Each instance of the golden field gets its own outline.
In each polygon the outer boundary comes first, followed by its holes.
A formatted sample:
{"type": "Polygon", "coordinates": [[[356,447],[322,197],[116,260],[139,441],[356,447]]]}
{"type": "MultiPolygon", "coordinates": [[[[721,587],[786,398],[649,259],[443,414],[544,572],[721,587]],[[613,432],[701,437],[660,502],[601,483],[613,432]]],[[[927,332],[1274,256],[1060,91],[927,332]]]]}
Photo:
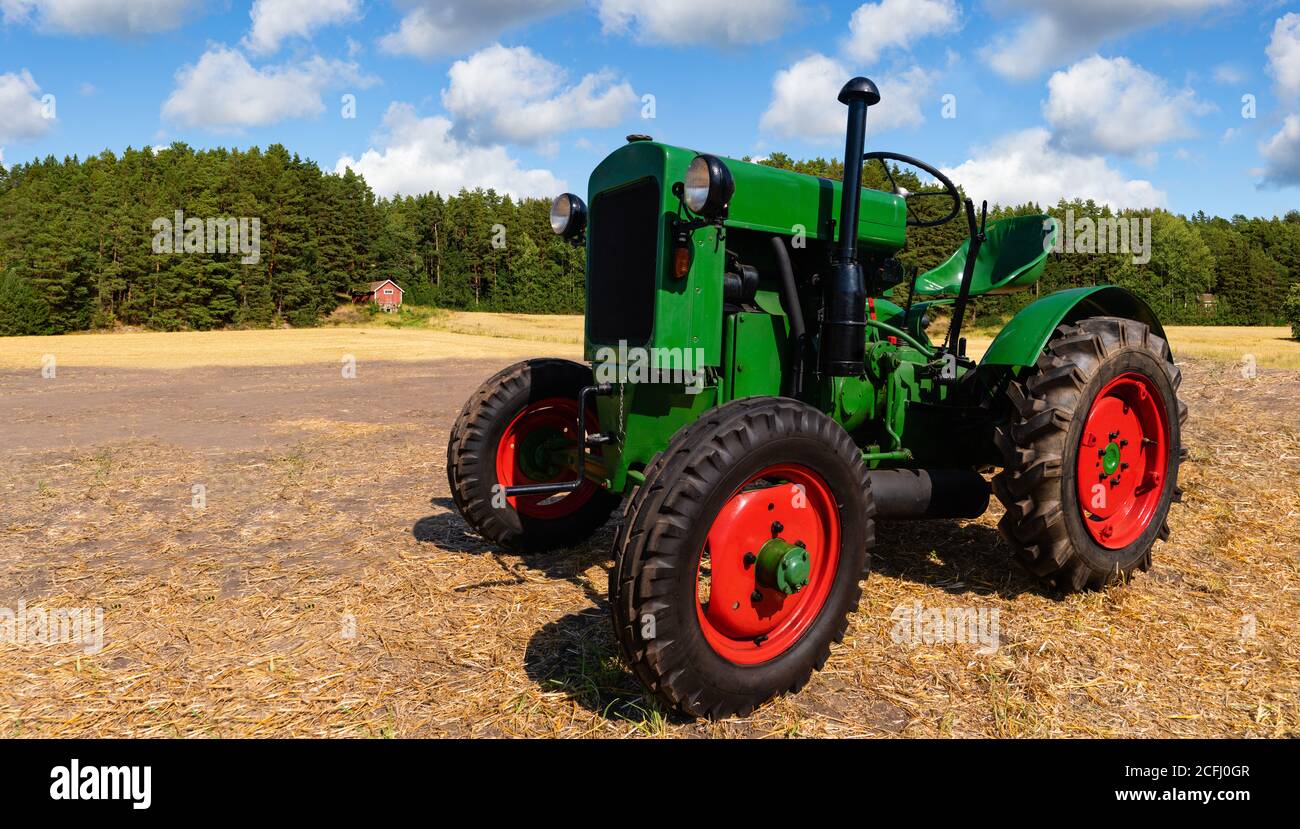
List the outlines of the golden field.
{"type": "MultiPolygon", "coordinates": [[[[407,362],[437,359],[522,358],[530,356],[560,356],[580,359],[583,334],[583,317],[471,312],[442,312],[433,315],[418,328],[377,323],[323,328],[160,333],[156,332],[90,333],[56,336],[0,338],[0,368],[20,369],[40,366],[43,355],[54,354],[58,365],[127,368],[185,368],[203,366],[267,366],[335,363],[352,354],[358,361],[390,360],[407,362]]],[[[1176,357],[1206,358],[1217,362],[1238,363],[1253,354],[1258,368],[1300,369],[1300,341],[1290,340],[1288,327],[1217,327],[1171,326],[1167,330],[1176,357]]],[[[972,334],[968,339],[969,352],[977,358],[988,347],[992,337],[972,334]]]]}

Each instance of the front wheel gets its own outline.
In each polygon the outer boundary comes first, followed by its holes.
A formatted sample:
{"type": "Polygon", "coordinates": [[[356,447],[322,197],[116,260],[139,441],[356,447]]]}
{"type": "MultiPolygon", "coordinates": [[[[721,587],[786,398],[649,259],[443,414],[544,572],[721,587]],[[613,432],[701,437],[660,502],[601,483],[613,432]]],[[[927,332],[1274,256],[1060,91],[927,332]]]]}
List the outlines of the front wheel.
{"type": "Polygon", "coordinates": [[[995,434],[1006,468],[993,479],[994,491],[1007,509],[999,528],[1019,559],[1029,570],[1064,592],[1103,587],[1150,565],[1153,543],[1170,535],[1166,517],[1177,492],[1177,476],[1182,455],[1181,431],[1188,409],[1176,396],[1181,377],[1165,341],[1140,322],[1112,317],[1097,317],[1059,326],[1033,369],[1007,389],[1014,414],[995,434]]]}
{"type": "MultiPolygon", "coordinates": [[[[574,480],[583,454],[577,430],[579,390],[592,383],[592,370],[587,366],[560,359],[534,359],[508,367],[485,382],[467,401],[450,435],[447,460],[448,481],[453,499],[463,518],[486,539],[514,552],[541,552],[584,542],[605,522],[620,499],[588,478],[574,491],[557,495],[505,496],[504,487],[574,480]]],[[[589,433],[598,427],[595,411],[590,409],[585,419],[589,433]]]]}
{"type": "Polygon", "coordinates": [[[615,542],[615,565],[610,574],[611,603],[617,639],[631,668],[665,703],[691,715],[715,718],[747,713],[777,693],[799,690],[829,656],[831,643],[841,641],[860,597],[869,546],[874,542],[870,485],[860,451],[843,428],[814,408],[790,399],[750,398],[719,407],[680,432],[646,472],[646,480],[628,504],[625,522],[615,542]]]}

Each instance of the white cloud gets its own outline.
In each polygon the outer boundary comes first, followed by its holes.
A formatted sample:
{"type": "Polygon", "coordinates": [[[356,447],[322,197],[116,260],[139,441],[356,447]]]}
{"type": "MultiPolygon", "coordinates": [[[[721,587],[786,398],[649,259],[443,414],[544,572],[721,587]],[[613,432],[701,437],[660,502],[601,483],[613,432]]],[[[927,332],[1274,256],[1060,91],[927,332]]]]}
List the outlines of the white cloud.
{"type": "Polygon", "coordinates": [[[1238,67],[1232,64],[1224,63],[1215,67],[1213,74],[1215,82],[1225,85],[1237,85],[1243,83],[1246,77],[1245,73],[1238,67]]]}
{"type": "Polygon", "coordinates": [[[1270,71],[1276,80],[1279,90],[1288,97],[1300,98],[1300,13],[1292,12],[1276,20],[1270,41],[1266,49],[1270,71]]]}
{"type": "Polygon", "coordinates": [[[202,0],[0,0],[0,11],[6,24],[31,22],[40,30],[53,33],[81,35],[128,35],[154,33],[177,28],[202,11],[202,0]]]}
{"type": "Polygon", "coordinates": [[[282,41],[294,37],[307,38],[316,30],[325,26],[354,20],[360,17],[360,0],[255,0],[250,11],[251,29],[242,42],[249,50],[259,54],[271,54],[279,49],[282,41]]]}
{"type": "Polygon", "coordinates": [[[760,43],[775,39],[783,34],[785,25],[794,19],[797,8],[796,0],[594,0],[605,33],[632,34],[640,41],[678,45],[695,45],[699,44],[730,45],[760,43]]]}
{"type": "Polygon", "coordinates": [[[1196,16],[1208,10],[1229,5],[1234,0],[1000,0],[994,7],[1001,13],[1027,12],[1032,15],[1009,36],[1000,37],[984,51],[986,59],[997,72],[1010,78],[1025,79],[1033,77],[1050,68],[1068,63],[1092,51],[1107,40],[1174,19],[1196,16]]]}
{"type": "Polygon", "coordinates": [[[976,200],[986,199],[992,204],[1010,205],[1033,201],[1044,207],[1055,205],[1060,198],[1092,199],[1117,209],[1166,206],[1166,194],[1145,180],[1130,180],[1113,168],[1101,156],[1078,156],[1063,152],[1052,146],[1050,133],[1044,128],[1033,128],[1001,137],[983,149],[980,156],[943,171],[976,200]]]}
{"type": "Polygon", "coordinates": [[[40,99],[40,89],[27,69],[20,72],[0,74],[0,141],[30,141],[43,135],[53,126],[53,119],[45,117],[43,104],[40,99]]]}
{"type": "MultiPolygon", "coordinates": [[[[837,100],[840,89],[854,74],[839,61],[821,54],[814,54],[776,73],[772,82],[773,98],[760,120],[760,129],[784,138],[828,139],[843,138],[846,125],[847,108],[837,100]]],[[[934,75],[919,67],[885,76],[878,81],[882,102],[870,108],[867,121],[868,136],[893,129],[921,124],[925,120],[920,107],[934,81],[934,75]]]]}
{"type": "Polygon", "coordinates": [[[1300,115],[1293,114],[1287,116],[1281,129],[1267,141],[1260,145],[1260,150],[1267,163],[1263,176],[1263,184],[1274,186],[1300,186],[1300,115]]]}
{"type": "Polygon", "coordinates": [[[1052,75],[1048,82],[1049,97],[1043,106],[1044,115],[1055,131],[1054,141],[1065,150],[1084,154],[1097,152],[1130,155],[1149,154],[1159,143],[1194,135],[1186,117],[1208,111],[1207,105],[1197,99],[1190,89],[1170,94],[1165,80],[1122,57],[1109,59],[1094,55],[1052,75]]]}
{"type": "Polygon", "coordinates": [[[852,15],[849,26],[851,34],[842,47],[846,56],[863,64],[873,64],[885,49],[892,47],[905,48],[916,40],[928,35],[950,32],[958,28],[960,15],[955,0],[881,0],[881,3],[859,5],[852,15]]]}
{"type": "Polygon", "coordinates": [[[184,66],[176,74],[176,87],[161,108],[163,116],[182,125],[222,130],[269,125],[287,119],[315,115],[323,111],[322,91],[347,84],[363,88],[373,83],[373,79],[362,74],[356,64],[316,57],[296,63],[254,68],[240,51],[221,45],[212,45],[196,64],[184,66]]]}
{"type": "Polygon", "coordinates": [[[453,195],[464,188],[489,188],[518,197],[549,197],[565,190],[565,183],[546,169],[525,169],[500,146],[476,146],[457,140],[452,134],[452,123],[444,117],[418,117],[410,104],[394,102],[384,116],[385,133],[378,142],[380,149],[369,148],[357,159],[345,154],[336,164],[336,172],[341,173],[349,168],[362,175],[377,194],[387,196],[435,191],[453,195]]]}
{"type": "Polygon", "coordinates": [[[505,143],[536,144],[566,131],[592,127],[610,127],[620,122],[639,99],[627,82],[616,83],[612,73],[605,71],[586,75],[576,84],[566,87],[567,71],[525,47],[508,48],[495,44],[451,65],[449,72],[450,86],[442,92],[442,101],[448,112],[456,119],[455,132],[458,137],[480,144],[505,143]]]}
{"type": "Polygon", "coordinates": [[[382,49],[393,54],[410,55],[427,59],[450,54],[462,54],[490,42],[504,32],[529,22],[549,16],[577,5],[580,0],[395,0],[405,12],[397,30],[382,37],[379,42],[382,49]]]}

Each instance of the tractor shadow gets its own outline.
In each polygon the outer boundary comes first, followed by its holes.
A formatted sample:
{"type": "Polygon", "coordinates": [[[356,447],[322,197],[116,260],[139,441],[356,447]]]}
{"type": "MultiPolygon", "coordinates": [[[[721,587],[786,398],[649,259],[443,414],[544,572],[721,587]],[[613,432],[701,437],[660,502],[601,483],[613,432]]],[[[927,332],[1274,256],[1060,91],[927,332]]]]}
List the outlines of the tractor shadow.
{"type": "MultiPolygon", "coordinates": [[[[450,498],[433,498],[430,504],[440,511],[420,519],[412,527],[413,538],[443,550],[494,557],[503,570],[503,578],[461,588],[465,591],[519,582],[518,569],[523,568],[577,585],[592,605],[543,625],[530,639],[523,658],[526,675],[543,691],[563,693],[581,706],[606,719],[625,723],[646,734],[660,734],[665,726],[689,724],[693,720],[663,706],[626,667],[611,629],[605,581],[585,576],[595,564],[608,569],[613,537],[621,517],[619,512],[584,545],[552,553],[520,556],[483,541],[461,518],[450,498]]],[[[936,521],[879,522],[871,566],[875,574],[909,580],[954,594],[994,595],[1009,599],[1024,594],[1058,596],[1013,564],[1011,553],[995,529],[972,522],[936,521]]]]}
{"type": "Polygon", "coordinates": [[[592,606],[543,625],[530,639],[524,655],[524,668],[530,679],[545,691],[563,693],[585,708],[606,718],[627,723],[648,734],[658,734],[664,725],[689,723],[690,719],[664,708],[623,664],[611,627],[604,578],[599,585],[585,575],[595,564],[608,568],[613,539],[621,516],[618,510],[587,544],[547,554],[516,555],[486,542],[470,529],[458,513],[451,498],[433,498],[431,504],[442,511],[417,520],[411,534],[418,542],[431,544],[442,550],[494,557],[503,570],[503,578],[458,588],[465,592],[520,582],[516,571],[523,567],[554,579],[563,579],[579,587],[592,606]]]}
{"type": "Polygon", "coordinates": [[[994,528],[972,522],[949,520],[916,521],[878,522],[876,530],[877,542],[871,554],[871,571],[875,574],[911,581],[956,595],[975,594],[1012,599],[1025,593],[1057,599],[1059,594],[1026,572],[1014,562],[1012,552],[994,528]]]}
{"type": "Polygon", "coordinates": [[[526,675],[544,691],[563,693],[578,704],[608,720],[624,722],[649,735],[661,734],[664,725],[688,725],[694,720],[662,705],[625,666],[611,628],[608,601],[602,598],[594,606],[567,615],[540,628],[529,641],[524,657],[526,675]]]}
{"type": "MultiPolygon", "coordinates": [[[[554,579],[567,580],[583,589],[584,593],[593,600],[604,597],[605,585],[594,586],[582,575],[594,565],[609,560],[614,535],[621,517],[618,511],[585,544],[549,553],[523,554],[513,553],[486,541],[468,526],[449,497],[431,498],[431,505],[444,511],[418,519],[410,531],[417,542],[431,544],[442,550],[495,557],[507,569],[525,568],[554,579]]],[[[486,585],[468,585],[463,589],[470,591],[486,585]]]]}

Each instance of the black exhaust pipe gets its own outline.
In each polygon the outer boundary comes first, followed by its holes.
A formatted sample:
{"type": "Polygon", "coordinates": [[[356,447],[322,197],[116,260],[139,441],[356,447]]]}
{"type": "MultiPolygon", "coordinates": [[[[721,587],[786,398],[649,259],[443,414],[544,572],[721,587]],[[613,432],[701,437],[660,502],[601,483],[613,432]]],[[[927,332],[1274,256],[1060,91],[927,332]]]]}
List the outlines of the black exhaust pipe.
{"type": "Polygon", "coordinates": [[[858,226],[867,108],[879,102],[880,94],[875,84],[867,78],[855,77],[842,88],[837,99],[848,106],[848,116],[837,251],[831,276],[826,282],[819,365],[822,373],[829,376],[856,376],[864,373],[866,311],[866,301],[863,277],[857,258],[858,226]]]}
{"type": "Polygon", "coordinates": [[[970,469],[879,469],[869,471],[873,500],[879,518],[889,520],[906,520],[948,518],[975,518],[984,514],[989,504],[990,486],[978,472],[970,469]]]}

